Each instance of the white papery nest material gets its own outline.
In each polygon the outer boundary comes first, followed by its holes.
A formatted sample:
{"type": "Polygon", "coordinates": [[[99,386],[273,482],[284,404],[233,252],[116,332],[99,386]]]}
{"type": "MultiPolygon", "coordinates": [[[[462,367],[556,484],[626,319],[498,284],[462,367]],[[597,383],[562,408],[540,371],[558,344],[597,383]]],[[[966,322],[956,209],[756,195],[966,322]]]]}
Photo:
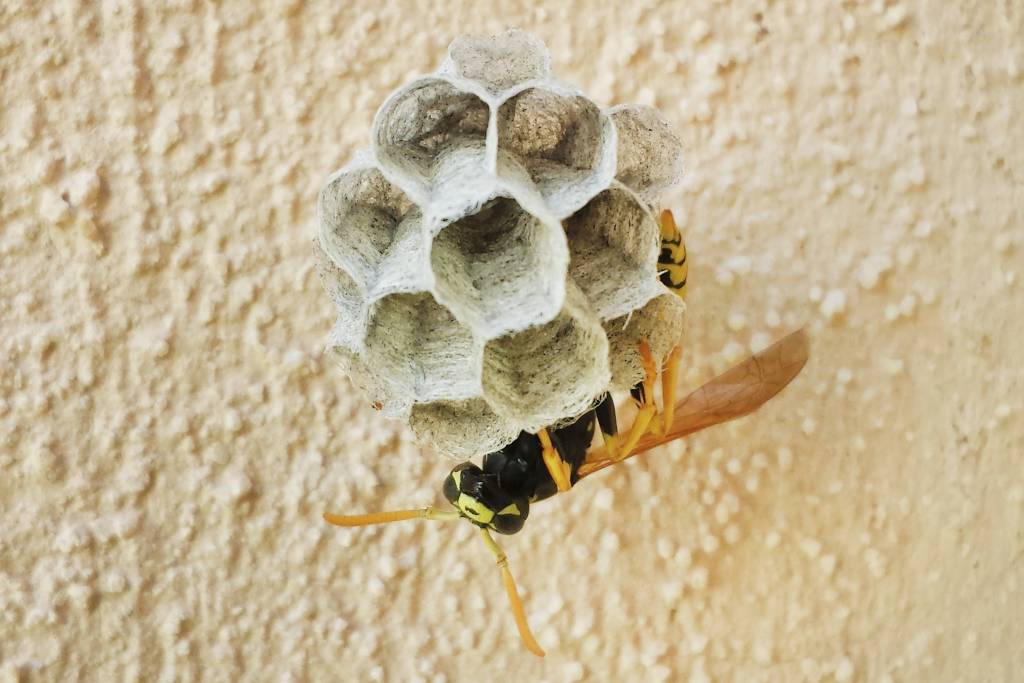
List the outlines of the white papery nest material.
{"type": "Polygon", "coordinates": [[[578,91],[551,78],[547,49],[535,36],[514,29],[498,36],[456,38],[438,72],[406,84],[389,96],[373,120],[372,147],[330,178],[319,196],[317,249],[321,278],[339,313],[328,344],[350,377],[386,415],[407,420],[418,435],[446,455],[460,459],[492,451],[512,441],[522,429],[531,432],[578,417],[606,392],[628,389],[643,376],[636,345],[643,338],[660,359],[679,341],[686,306],[660,283],[657,270],[660,236],[653,210],[661,193],[677,184],[682,175],[681,144],[662,117],[651,107],[626,105],[602,109],[578,91]]]}

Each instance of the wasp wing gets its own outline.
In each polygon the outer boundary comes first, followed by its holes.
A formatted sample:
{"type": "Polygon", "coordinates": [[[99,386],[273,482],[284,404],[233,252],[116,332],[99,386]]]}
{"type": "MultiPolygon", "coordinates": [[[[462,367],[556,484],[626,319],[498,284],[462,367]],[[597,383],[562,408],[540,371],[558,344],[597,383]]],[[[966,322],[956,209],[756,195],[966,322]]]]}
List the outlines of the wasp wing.
{"type": "MultiPolygon", "coordinates": [[[[714,378],[676,403],[673,422],[663,435],[650,433],[641,438],[627,458],[709,427],[750,414],[777,394],[799,374],[809,357],[809,341],[805,331],[801,329],[786,336],[767,348],[714,378]]],[[[579,471],[580,478],[620,461],[609,459],[603,447],[591,451],[579,471]]]]}

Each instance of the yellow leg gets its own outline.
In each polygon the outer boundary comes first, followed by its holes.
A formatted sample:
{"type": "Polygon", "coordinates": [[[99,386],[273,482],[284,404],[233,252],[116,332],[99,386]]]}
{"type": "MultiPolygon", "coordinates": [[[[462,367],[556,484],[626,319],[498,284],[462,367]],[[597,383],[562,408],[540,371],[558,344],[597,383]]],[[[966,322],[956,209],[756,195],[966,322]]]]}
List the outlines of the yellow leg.
{"type": "Polygon", "coordinates": [[[532,653],[540,657],[545,656],[545,652],[538,644],[529,627],[521,601],[513,578],[508,566],[507,556],[495,542],[486,528],[480,529],[485,544],[495,557],[496,563],[501,570],[504,584],[519,634],[526,648],[532,653]]]}
{"type": "Polygon", "coordinates": [[[645,375],[642,384],[642,403],[634,421],[619,447],[613,459],[617,461],[627,457],[643,435],[647,432],[654,421],[657,428],[655,420],[657,410],[654,400],[654,386],[657,375],[657,363],[646,341],[640,341],[639,346],[639,352],[645,375]]]}
{"type": "Polygon", "coordinates": [[[640,409],[631,427],[630,431],[613,461],[618,461],[627,458],[632,450],[647,431],[655,415],[656,408],[653,404],[640,409]]]}
{"type": "Polygon", "coordinates": [[[571,490],[571,480],[570,482],[571,470],[569,465],[562,460],[552,442],[547,429],[542,429],[537,434],[542,446],[542,456],[545,464],[556,485],[558,492],[565,492],[571,490]]]}
{"type": "Polygon", "coordinates": [[[603,441],[605,446],[605,451],[608,457],[613,459],[617,459],[619,437],[616,435],[612,435],[602,432],[603,441]]]}
{"type": "Polygon", "coordinates": [[[671,351],[667,359],[661,376],[662,384],[662,416],[656,432],[661,436],[671,427],[674,415],[676,390],[681,359],[681,346],[675,346],[671,351]]]}

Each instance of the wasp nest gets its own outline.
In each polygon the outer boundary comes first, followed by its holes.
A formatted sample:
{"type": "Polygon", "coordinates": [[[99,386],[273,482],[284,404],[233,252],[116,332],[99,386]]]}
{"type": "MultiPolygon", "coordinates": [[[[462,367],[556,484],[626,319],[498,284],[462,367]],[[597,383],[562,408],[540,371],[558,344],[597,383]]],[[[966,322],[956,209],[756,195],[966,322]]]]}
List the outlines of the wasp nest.
{"type": "Polygon", "coordinates": [[[660,284],[656,269],[661,237],[652,210],[659,195],[681,178],[680,143],[656,110],[638,105],[602,109],[574,89],[550,78],[548,51],[537,38],[517,30],[500,36],[456,38],[440,70],[401,87],[386,100],[373,121],[372,147],[330,178],[319,196],[317,250],[323,283],[340,313],[329,342],[344,369],[386,415],[407,419],[417,434],[449,457],[467,457],[491,451],[513,440],[521,430],[534,431],[578,416],[606,391],[629,389],[642,375],[636,345],[644,338],[659,357],[679,340],[684,304],[660,284]]]}

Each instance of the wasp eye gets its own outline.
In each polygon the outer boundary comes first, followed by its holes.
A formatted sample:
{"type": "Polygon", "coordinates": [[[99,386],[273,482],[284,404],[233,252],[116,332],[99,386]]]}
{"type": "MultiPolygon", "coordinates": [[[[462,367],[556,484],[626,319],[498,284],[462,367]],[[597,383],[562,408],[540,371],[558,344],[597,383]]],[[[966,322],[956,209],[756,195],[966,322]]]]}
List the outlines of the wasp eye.
{"type": "Polygon", "coordinates": [[[521,530],[524,525],[529,513],[529,502],[525,499],[519,499],[514,502],[506,506],[495,515],[491,523],[492,528],[499,533],[507,535],[516,533],[521,530]]]}
{"type": "Polygon", "coordinates": [[[479,468],[471,462],[466,462],[460,464],[453,468],[444,481],[443,486],[443,493],[446,499],[455,506],[462,492],[466,490],[463,480],[464,472],[469,479],[478,479],[479,468]]]}
{"type": "Polygon", "coordinates": [[[501,534],[506,535],[514,534],[521,530],[525,522],[523,518],[515,516],[501,516],[496,518],[492,521],[492,525],[495,531],[501,534]]]}
{"type": "Polygon", "coordinates": [[[445,478],[443,485],[443,494],[448,501],[453,504],[458,500],[459,495],[458,484],[451,473],[445,478]]]}

